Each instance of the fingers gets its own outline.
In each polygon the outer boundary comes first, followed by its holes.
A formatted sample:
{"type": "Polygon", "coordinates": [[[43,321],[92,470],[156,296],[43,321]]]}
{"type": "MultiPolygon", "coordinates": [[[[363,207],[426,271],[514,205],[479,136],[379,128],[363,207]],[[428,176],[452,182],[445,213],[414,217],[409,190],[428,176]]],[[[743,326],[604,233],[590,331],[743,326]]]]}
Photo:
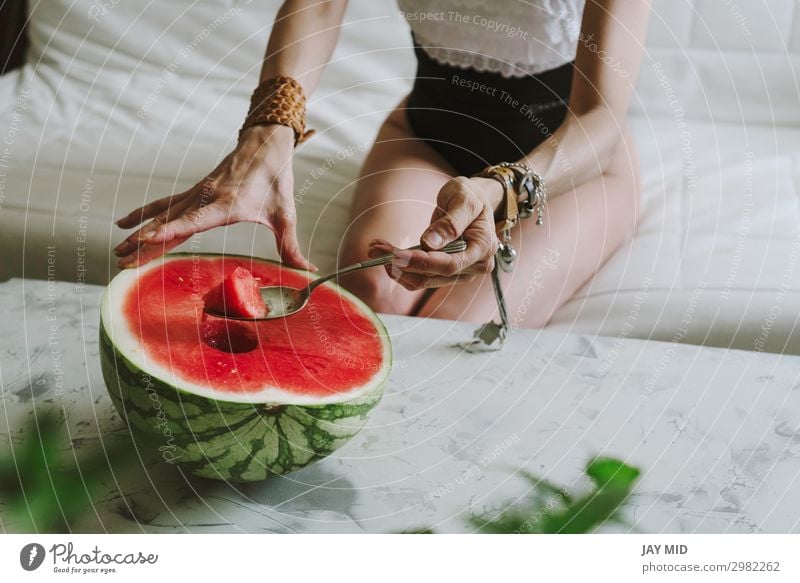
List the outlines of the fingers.
{"type": "MultiPolygon", "coordinates": [[[[148,230],[153,230],[149,224],[144,227],[136,231],[130,235],[122,242],[114,248],[114,253],[118,256],[123,257],[128,255],[137,249],[143,243],[142,234],[148,230]]],[[[190,198],[186,198],[173,204],[153,218],[153,224],[163,224],[173,219],[186,210],[191,206],[192,202],[190,198]]]]}
{"type": "Polygon", "coordinates": [[[292,267],[313,271],[317,271],[317,267],[310,263],[302,253],[296,233],[296,222],[294,216],[288,212],[284,211],[275,214],[270,220],[272,228],[275,234],[279,253],[282,262],[292,267]]]}
{"type": "Polygon", "coordinates": [[[440,192],[438,199],[438,208],[433,214],[431,224],[422,235],[420,242],[430,249],[438,249],[458,238],[467,228],[484,211],[483,206],[477,198],[471,195],[463,181],[455,179],[446,184],[440,192]]]}
{"type": "Polygon", "coordinates": [[[473,281],[478,276],[474,274],[462,274],[452,277],[444,277],[428,275],[423,275],[403,272],[397,277],[389,276],[410,291],[417,291],[430,288],[444,287],[450,285],[466,283],[473,281]]]}
{"type": "Polygon", "coordinates": [[[430,251],[416,250],[412,251],[399,249],[394,250],[394,256],[393,265],[405,272],[409,273],[438,275],[448,277],[453,276],[468,270],[472,273],[477,272],[474,266],[487,257],[487,251],[481,244],[469,241],[466,250],[460,253],[450,254],[438,251],[430,251]]]}
{"type": "Polygon", "coordinates": [[[182,193],[173,195],[162,198],[134,210],[127,215],[115,222],[116,225],[125,229],[131,228],[151,218],[184,200],[188,197],[189,191],[182,193]]]}
{"type": "Polygon", "coordinates": [[[488,209],[469,189],[468,178],[457,178],[450,181],[439,193],[437,209],[433,213],[430,226],[422,235],[421,241],[429,250],[417,250],[399,249],[380,239],[370,242],[369,257],[375,257],[391,251],[395,259],[386,268],[387,274],[409,290],[416,290],[453,284],[471,280],[476,276],[491,272],[494,266],[494,254],[497,248],[497,239],[494,222],[488,209]],[[465,251],[455,254],[449,254],[435,250],[461,236],[468,243],[465,251]]]}
{"type": "Polygon", "coordinates": [[[118,261],[118,266],[123,269],[138,267],[170,251],[190,238],[188,236],[183,238],[173,239],[172,241],[158,245],[143,245],[118,261]]]}
{"type": "Polygon", "coordinates": [[[227,205],[213,203],[207,206],[192,205],[173,219],[163,223],[154,221],[145,226],[141,231],[139,239],[148,245],[152,245],[169,242],[175,239],[186,238],[196,233],[207,231],[212,228],[229,224],[230,214],[227,205]]]}
{"type": "Polygon", "coordinates": [[[206,207],[199,207],[190,203],[183,208],[176,208],[175,212],[162,215],[149,223],[132,235],[114,251],[121,256],[118,265],[123,268],[132,267],[142,264],[172,249],[196,233],[227,224],[228,220],[228,212],[221,204],[212,204],[206,207]]]}
{"type": "Polygon", "coordinates": [[[444,277],[452,277],[457,275],[476,274],[485,273],[492,270],[494,254],[497,248],[497,240],[494,223],[490,218],[486,209],[481,209],[479,214],[460,234],[467,244],[465,251],[454,254],[448,254],[438,251],[410,250],[392,249],[395,258],[392,264],[394,269],[398,269],[405,273],[444,277]]]}
{"type": "Polygon", "coordinates": [[[470,282],[480,275],[491,272],[494,266],[494,247],[490,246],[488,254],[480,250],[484,247],[476,241],[472,241],[464,252],[452,255],[437,251],[409,250],[396,248],[382,240],[375,240],[370,243],[368,256],[372,258],[389,253],[394,254],[396,260],[385,266],[386,273],[394,280],[410,291],[470,282]]]}
{"type": "Polygon", "coordinates": [[[369,243],[369,247],[367,253],[368,258],[372,259],[384,255],[392,253],[394,248],[391,244],[384,240],[380,239],[374,239],[369,243]]]}

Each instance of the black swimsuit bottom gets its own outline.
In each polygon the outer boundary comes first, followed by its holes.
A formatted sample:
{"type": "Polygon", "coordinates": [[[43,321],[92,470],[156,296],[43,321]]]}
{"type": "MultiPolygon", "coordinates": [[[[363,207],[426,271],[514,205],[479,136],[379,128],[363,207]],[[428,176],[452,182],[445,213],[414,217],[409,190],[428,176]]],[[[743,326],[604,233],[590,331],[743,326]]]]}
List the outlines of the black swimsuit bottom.
{"type": "Polygon", "coordinates": [[[441,64],[431,58],[415,42],[415,51],[418,62],[417,76],[407,104],[408,121],[416,136],[429,144],[462,175],[471,176],[489,165],[505,161],[516,161],[531,151],[557,129],[566,116],[573,71],[572,63],[535,75],[518,78],[505,78],[499,74],[459,68],[441,64]]]}

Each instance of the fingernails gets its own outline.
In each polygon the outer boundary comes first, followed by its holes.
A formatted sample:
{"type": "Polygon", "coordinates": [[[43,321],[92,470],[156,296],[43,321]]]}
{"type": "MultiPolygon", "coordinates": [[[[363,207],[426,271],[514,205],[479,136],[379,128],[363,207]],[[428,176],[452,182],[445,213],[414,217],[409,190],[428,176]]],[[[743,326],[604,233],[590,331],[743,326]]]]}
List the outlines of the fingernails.
{"type": "Polygon", "coordinates": [[[120,268],[124,269],[130,267],[134,262],[134,258],[132,257],[126,257],[124,258],[119,260],[117,264],[120,268]]]}
{"type": "Polygon", "coordinates": [[[376,245],[369,248],[367,253],[369,257],[375,257],[387,254],[392,253],[393,249],[389,246],[385,246],[381,244],[382,245],[376,245]]]}
{"type": "Polygon", "coordinates": [[[394,257],[392,261],[393,266],[400,268],[404,268],[408,267],[411,258],[411,254],[404,250],[399,249],[395,249],[393,252],[394,257]]]}
{"type": "MultiPolygon", "coordinates": [[[[129,214],[114,220],[114,224],[118,226],[121,226],[121,223],[128,221],[131,219],[131,215],[129,214]]],[[[129,227],[121,227],[123,228],[131,228],[129,227]]]]}
{"type": "Polygon", "coordinates": [[[131,241],[124,241],[116,246],[113,251],[118,256],[128,255],[134,246],[131,241]]]}
{"type": "Polygon", "coordinates": [[[428,231],[422,236],[422,241],[429,247],[433,249],[438,249],[444,244],[444,240],[440,234],[435,231],[428,231]]]}
{"type": "Polygon", "coordinates": [[[400,278],[402,274],[402,269],[398,268],[394,263],[390,265],[390,274],[391,278],[396,280],[400,278]]]}

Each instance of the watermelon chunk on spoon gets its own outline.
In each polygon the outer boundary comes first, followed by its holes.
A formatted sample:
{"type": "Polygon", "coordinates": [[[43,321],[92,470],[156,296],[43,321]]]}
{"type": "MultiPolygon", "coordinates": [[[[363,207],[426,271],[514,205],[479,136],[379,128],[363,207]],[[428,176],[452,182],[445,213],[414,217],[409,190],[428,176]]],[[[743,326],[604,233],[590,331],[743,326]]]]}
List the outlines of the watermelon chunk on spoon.
{"type": "Polygon", "coordinates": [[[210,290],[204,297],[204,303],[206,312],[221,314],[231,317],[252,318],[263,318],[268,314],[268,308],[259,291],[260,283],[249,270],[238,265],[230,275],[225,278],[221,283],[210,290]]]}

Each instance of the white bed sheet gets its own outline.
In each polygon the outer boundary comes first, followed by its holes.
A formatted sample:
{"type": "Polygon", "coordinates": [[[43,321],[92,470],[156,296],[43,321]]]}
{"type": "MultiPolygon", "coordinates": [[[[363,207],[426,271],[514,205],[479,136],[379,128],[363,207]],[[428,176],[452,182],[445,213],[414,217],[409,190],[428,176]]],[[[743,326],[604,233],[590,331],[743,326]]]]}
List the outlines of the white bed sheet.
{"type": "MultiPolygon", "coordinates": [[[[31,22],[32,48],[27,66],[0,79],[0,140],[0,244],[4,250],[0,278],[23,276],[104,283],[116,272],[108,248],[123,235],[109,220],[149,200],[186,189],[231,149],[251,91],[276,3],[178,1],[135,7],[119,4],[102,13],[94,1],[35,3],[31,22]]],[[[669,340],[800,354],[796,324],[800,310],[798,252],[797,154],[800,149],[800,129],[784,102],[792,103],[783,87],[768,113],[758,92],[752,94],[754,107],[714,107],[727,88],[697,92],[698,76],[712,68],[702,50],[692,62],[703,64],[687,77],[674,48],[660,49],[665,23],[683,16],[671,7],[659,13],[631,121],[642,161],[643,193],[641,222],[635,237],[556,315],[549,326],[584,333],[669,340]],[[687,115],[677,116],[664,85],[655,74],[662,66],[687,115]]],[[[310,104],[310,125],[320,133],[298,150],[295,167],[301,245],[324,272],[332,268],[347,220],[349,204],[358,169],[382,119],[410,87],[414,66],[408,31],[392,3],[352,2],[336,54],[310,104]]],[[[265,228],[238,225],[201,235],[191,243],[194,249],[275,256],[274,243],[265,228]]],[[[752,67],[752,55],[732,55],[729,63],[752,67]]]]}

